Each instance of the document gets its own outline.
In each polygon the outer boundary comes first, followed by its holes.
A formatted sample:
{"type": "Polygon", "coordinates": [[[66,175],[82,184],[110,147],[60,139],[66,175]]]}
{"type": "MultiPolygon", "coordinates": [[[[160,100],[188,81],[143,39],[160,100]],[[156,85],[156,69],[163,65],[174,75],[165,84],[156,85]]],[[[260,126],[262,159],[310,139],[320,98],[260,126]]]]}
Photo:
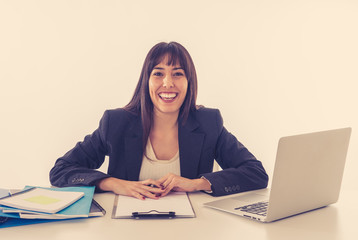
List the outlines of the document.
{"type": "MultiPolygon", "coordinates": [[[[6,207],[8,208],[3,208],[3,213],[19,213],[20,218],[35,219],[58,219],[81,218],[86,218],[90,216],[90,209],[93,204],[90,204],[93,200],[94,191],[95,187],[85,186],[81,186],[79,187],[75,187],[53,188],[47,188],[37,187],[40,188],[45,189],[53,191],[68,192],[83,192],[84,196],[69,206],[58,212],[54,213],[43,213],[37,212],[16,208],[6,207]]],[[[25,190],[29,188],[35,188],[30,186],[25,186],[25,190]]]]}
{"type": "MultiPolygon", "coordinates": [[[[84,196],[69,206],[62,210],[56,213],[43,213],[9,207],[0,204],[0,229],[3,228],[19,226],[33,224],[62,221],[67,219],[80,218],[97,217],[104,216],[107,212],[93,199],[94,191],[95,187],[82,186],[80,187],[49,188],[43,188],[45,189],[49,189],[53,191],[74,192],[83,192],[84,196]]],[[[0,189],[0,197],[6,197],[10,195],[15,195],[20,192],[24,193],[28,189],[33,189],[34,187],[30,186],[26,186],[24,190],[14,190],[10,191],[6,189],[0,189]]]]}
{"type": "Polygon", "coordinates": [[[82,192],[65,192],[33,187],[4,198],[0,199],[0,204],[10,207],[26,210],[47,213],[55,213],[67,207],[81,198],[85,194],[82,192]]]}
{"type": "Polygon", "coordinates": [[[168,218],[175,217],[184,217],[191,218],[195,217],[195,214],[191,204],[188,196],[186,192],[170,192],[167,196],[157,199],[153,199],[147,198],[144,200],[137,199],[133,197],[118,195],[116,196],[113,209],[112,218],[139,218],[141,217],[136,217],[136,213],[142,216],[152,217],[156,218],[161,216],[172,215],[168,218]]]}

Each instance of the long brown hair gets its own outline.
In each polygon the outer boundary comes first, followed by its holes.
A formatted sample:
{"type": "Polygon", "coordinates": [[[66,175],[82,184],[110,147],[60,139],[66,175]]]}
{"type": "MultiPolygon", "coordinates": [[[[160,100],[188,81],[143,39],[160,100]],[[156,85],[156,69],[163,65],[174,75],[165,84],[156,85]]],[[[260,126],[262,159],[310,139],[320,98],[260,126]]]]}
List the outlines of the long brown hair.
{"type": "Polygon", "coordinates": [[[196,110],[197,86],[197,77],[195,67],[189,52],[180,44],[176,42],[168,42],[170,43],[161,42],[152,47],[145,59],[137,85],[132,98],[128,104],[123,108],[126,110],[135,114],[140,114],[143,128],[143,151],[145,154],[145,149],[152,125],[153,117],[153,104],[150,97],[149,90],[149,81],[150,75],[154,67],[160,63],[165,58],[163,57],[168,56],[168,60],[167,65],[174,65],[179,64],[183,69],[188,81],[187,93],[184,101],[180,109],[179,117],[184,124],[190,112],[196,110]]]}

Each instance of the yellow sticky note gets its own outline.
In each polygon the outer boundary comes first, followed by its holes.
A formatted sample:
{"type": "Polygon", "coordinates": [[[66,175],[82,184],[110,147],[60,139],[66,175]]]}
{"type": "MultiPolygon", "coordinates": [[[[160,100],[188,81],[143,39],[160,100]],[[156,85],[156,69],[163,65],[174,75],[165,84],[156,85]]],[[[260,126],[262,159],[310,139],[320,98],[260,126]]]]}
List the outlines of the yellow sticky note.
{"type": "Polygon", "coordinates": [[[62,200],[54,198],[53,198],[46,196],[38,195],[40,196],[36,196],[25,199],[23,200],[30,202],[39,204],[44,205],[52,204],[58,202],[62,200]]]}

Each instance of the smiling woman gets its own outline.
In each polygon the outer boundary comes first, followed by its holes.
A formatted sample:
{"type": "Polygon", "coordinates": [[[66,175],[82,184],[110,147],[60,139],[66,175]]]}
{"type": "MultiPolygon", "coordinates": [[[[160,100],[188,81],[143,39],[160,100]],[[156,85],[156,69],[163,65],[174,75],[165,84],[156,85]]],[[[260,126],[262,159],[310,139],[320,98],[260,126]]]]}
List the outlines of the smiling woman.
{"type": "Polygon", "coordinates": [[[153,114],[159,112],[153,110],[155,103],[153,99],[153,96],[158,94],[152,92],[159,84],[163,85],[161,89],[166,89],[177,86],[177,88],[186,83],[186,91],[180,95],[184,100],[180,106],[180,116],[183,120],[187,119],[189,112],[196,109],[197,87],[197,77],[195,67],[189,52],[180,44],[175,42],[167,43],[162,42],[154,46],[149,52],[144,62],[140,77],[132,99],[124,108],[129,111],[135,113],[141,112],[143,131],[143,150],[145,150],[145,146],[152,126],[153,114]],[[172,80],[177,80],[174,85],[172,80]],[[181,84],[177,83],[179,79],[182,83],[181,84]],[[180,77],[181,73],[184,75],[180,77]]]}
{"type": "Polygon", "coordinates": [[[150,133],[150,140],[156,157],[160,159],[169,159],[177,153],[179,149],[178,142],[178,134],[177,121],[180,109],[185,99],[187,91],[188,83],[184,70],[177,64],[173,66],[168,64],[168,55],[165,55],[161,63],[155,66],[149,79],[149,91],[153,106],[153,123],[155,123],[152,127],[150,133]]]}
{"type": "Polygon", "coordinates": [[[159,65],[155,66],[149,79],[149,91],[152,102],[154,106],[154,114],[159,114],[159,112],[166,114],[170,113],[175,114],[178,116],[180,108],[184,101],[187,92],[188,82],[184,71],[180,65],[171,66],[167,65],[168,59],[167,54],[159,65]]]}
{"type": "Polygon", "coordinates": [[[157,44],[149,52],[144,62],[140,77],[132,99],[125,107],[106,111],[101,119],[99,127],[90,135],[86,136],[83,142],[79,142],[73,149],[57,160],[50,173],[50,180],[53,185],[61,187],[76,185],[97,185],[97,191],[111,191],[117,194],[129,195],[141,199],[150,198],[157,199],[166,195],[171,191],[184,191],[189,192],[202,190],[217,196],[235,193],[267,187],[268,177],[261,163],[230,133],[225,129],[219,110],[196,106],[197,86],[197,79],[194,64],[187,50],[181,44],[174,42],[157,44]],[[104,161],[105,156],[109,156],[109,165],[107,173],[97,171],[104,161]],[[216,172],[212,172],[215,159],[223,170],[216,172]],[[83,180],[78,183],[77,179],[83,180]]]}

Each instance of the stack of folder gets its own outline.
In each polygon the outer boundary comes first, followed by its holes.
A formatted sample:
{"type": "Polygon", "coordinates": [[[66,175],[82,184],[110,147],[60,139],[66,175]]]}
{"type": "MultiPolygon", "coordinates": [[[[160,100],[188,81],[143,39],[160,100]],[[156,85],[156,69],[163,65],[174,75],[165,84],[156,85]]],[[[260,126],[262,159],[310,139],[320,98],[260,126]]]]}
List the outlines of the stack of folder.
{"type": "Polygon", "coordinates": [[[26,186],[23,190],[14,192],[4,189],[0,189],[0,228],[10,227],[24,225],[62,220],[80,218],[85,218],[105,215],[105,211],[93,198],[95,187],[76,187],[54,188],[49,188],[26,186]]]}

